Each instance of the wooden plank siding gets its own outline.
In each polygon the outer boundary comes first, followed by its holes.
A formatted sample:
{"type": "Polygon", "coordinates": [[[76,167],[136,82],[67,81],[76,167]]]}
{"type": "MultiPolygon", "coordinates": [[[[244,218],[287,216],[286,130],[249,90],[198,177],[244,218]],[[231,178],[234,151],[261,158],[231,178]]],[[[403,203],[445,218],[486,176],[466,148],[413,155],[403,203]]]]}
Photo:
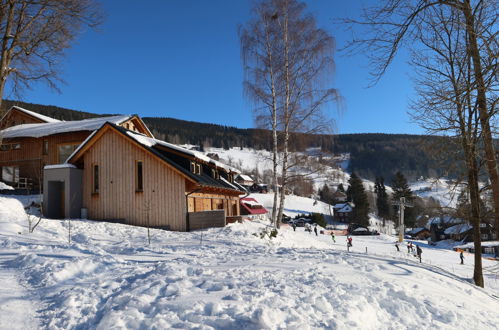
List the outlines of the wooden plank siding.
{"type": "Polygon", "coordinates": [[[42,120],[15,109],[11,109],[5,116],[1,121],[0,124],[0,129],[4,129],[10,127],[23,124],[44,123],[46,122],[42,120]]]}
{"type": "MultiPolygon", "coordinates": [[[[79,145],[93,132],[89,131],[76,131],[51,135],[39,138],[29,137],[14,138],[2,140],[2,144],[20,144],[21,148],[16,150],[0,151],[0,174],[2,166],[19,166],[19,177],[24,178],[29,178],[33,184],[33,188],[39,188],[39,182],[43,180],[43,167],[46,165],[60,164],[58,148],[62,145],[79,145]],[[43,147],[46,140],[48,143],[48,154],[43,155],[43,147]]],[[[142,125],[139,119],[134,117],[124,122],[119,126],[128,127],[132,130],[148,135],[150,135],[147,130],[142,125]]],[[[18,111],[11,111],[8,116],[21,115],[25,114],[18,111]]]]}
{"type": "Polygon", "coordinates": [[[140,148],[125,137],[112,130],[108,130],[103,135],[83,156],[84,165],[83,178],[83,204],[88,210],[89,218],[99,220],[120,220],[128,224],[155,227],[165,227],[173,230],[186,231],[186,216],[185,179],[173,170],[165,163],[159,160],[148,152],[140,148]],[[143,162],[143,192],[135,192],[135,163],[139,160],[143,162]],[[92,168],[94,164],[99,166],[99,194],[92,194],[92,168]],[[149,225],[147,222],[149,214],[149,225]]]}
{"type": "Polygon", "coordinates": [[[88,136],[91,132],[85,131],[58,134],[40,138],[21,138],[3,139],[2,144],[20,144],[20,149],[5,151],[0,151],[0,167],[7,166],[19,166],[19,176],[25,178],[31,179],[35,188],[38,188],[38,182],[42,180],[43,172],[43,166],[48,165],[59,164],[58,153],[58,146],[66,144],[81,144],[88,136]],[[48,141],[48,155],[43,155],[43,147],[44,141],[48,141]]]}
{"type": "Polygon", "coordinates": [[[220,209],[224,209],[226,216],[235,216],[240,215],[239,202],[239,195],[228,195],[213,193],[208,193],[198,192],[191,194],[188,198],[188,212],[199,212],[216,210],[220,209]]]}

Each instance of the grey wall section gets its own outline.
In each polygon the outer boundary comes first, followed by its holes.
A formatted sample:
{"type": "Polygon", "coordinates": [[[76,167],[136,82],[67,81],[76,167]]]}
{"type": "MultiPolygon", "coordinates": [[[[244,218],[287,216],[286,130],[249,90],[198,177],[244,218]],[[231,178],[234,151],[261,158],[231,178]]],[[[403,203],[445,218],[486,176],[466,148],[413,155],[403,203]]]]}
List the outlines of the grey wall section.
{"type": "Polygon", "coordinates": [[[214,227],[223,227],[226,225],[225,214],[225,210],[213,210],[215,211],[192,212],[188,213],[189,226],[189,230],[193,230],[204,229],[214,227]]]}
{"type": "Polygon", "coordinates": [[[44,169],[44,185],[43,212],[46,217],[53,218],[80,218],[82,205],[82,170],[70,167],[63,167],[61,168],[54,168],[44,169]]]}

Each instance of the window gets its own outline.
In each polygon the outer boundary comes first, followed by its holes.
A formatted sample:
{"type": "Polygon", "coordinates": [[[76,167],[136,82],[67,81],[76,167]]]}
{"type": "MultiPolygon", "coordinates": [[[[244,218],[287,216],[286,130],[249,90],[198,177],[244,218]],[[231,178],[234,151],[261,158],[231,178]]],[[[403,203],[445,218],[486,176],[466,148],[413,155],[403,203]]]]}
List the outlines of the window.
{"type": "Polygon", "coordinates": [[[219,179],[219,172],[215,169],[210,170],[212,171],[212,177],[215,179],[219,179]]]}
{"type": "Polygon", "coordinates": [[[135,177],[136,187],[136,192],[142,192],[143,190],[143,162],[141,161],[136,161],[136,173],[135,177]]]}
{"type": "Polygon", "coordinates": [[[19,143],[15,143],[17,144],[12,144],[12,149],[15,150],[21,149],[21,144],[19,143]]]}
{"type": "Polygon", "coordinates": [[[0,147],[0,151],[9,151],[11,149],[11,145],[9,144],[1,144],[0,147]]]}
{"type": "Polygon", "coordinates": [[[6,182],[16,183],[19,182],[19,167],[17,166],[6,166],[2,167],[2,180],[6,182]]]}
{"type": "Polygon", "coordinates": [[[48,155],[49,148],[49,144],[47,140],[44,140],[43,143],[43,155],[48,155]]]}
{"type": "Polygon", "coordinates": [[[64,163],[69,156],[76,150],[79,145],[80,144],[66,144],[62,145],[59,145],[58,148],[58,159],[59,163],[64,163]]]}
{"type": "Polygon", "coordinates": [[[93,181],[93,187],[92,191],[94,194],[98,194],[99,192],[99,166],[97,165],[93,165],[92,171],[93,181]]]}
{"type": "Polygon", "coordinates": [[[234,175],[232,174],[228,174],[228,181],[231,183],[235,182],[234,181],[234,175]]]}
{"type": "Polygon", "coordinates": [[[191,162],[190,164],[190,168],[191,172],[195,174],[199,174],[200,176],[201,172],[201,165],[195,162],[191,162]]]}
{"type": "Polygon", "coordinates": [[[483,240],[487,240],[488,239],[488,235],[486,234],[481,234],[481,239],[483,240]]]}

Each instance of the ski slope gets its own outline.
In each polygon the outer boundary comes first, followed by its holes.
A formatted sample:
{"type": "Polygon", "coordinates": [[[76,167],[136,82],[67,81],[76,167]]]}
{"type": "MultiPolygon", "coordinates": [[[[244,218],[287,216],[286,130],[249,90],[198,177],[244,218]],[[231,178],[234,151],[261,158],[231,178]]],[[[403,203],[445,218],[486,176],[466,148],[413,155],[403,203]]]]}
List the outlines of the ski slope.
{"type": "Polygon", "coordinates": [[[68,243],[68,221],[44,219],[33,234],[27,233],[27,223],[22,205],[16,198],[0,197],[0,277],[2,284],[0,291],[0,328],[5,329],[169,329],[173,328],[192,329],[407,329],[496,329],[499,321],[498,286],[494,277],[497,273],[497,261],[483,260],[486,271],[486,289],[477,288],[468,281],[472,274],[472,256],[466,256],[466,265],[458,265],[458,256],[455,252],[423,247],[423,264],[403,250],[396,252],[391,236],[354,237],[352,251],[346,252],[345,237],[337,236],[335,244],[328,235],[315,236],[298,228],[296,232],[288,227],[282,228],[275,239],[257,237],[266,224],[250,222],[190,233],[151,230],[151,245],[147,244],[147,228],[79,220],[71,221],[72,243],[68,243]]]}

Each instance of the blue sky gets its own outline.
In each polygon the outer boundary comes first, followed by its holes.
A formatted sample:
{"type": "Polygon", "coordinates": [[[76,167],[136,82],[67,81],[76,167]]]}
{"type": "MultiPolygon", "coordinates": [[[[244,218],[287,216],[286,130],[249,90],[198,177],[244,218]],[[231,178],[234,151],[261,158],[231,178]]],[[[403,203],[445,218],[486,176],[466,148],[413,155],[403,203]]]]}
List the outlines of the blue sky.
{"type": "MultiPolygon", "coordinates": [[[[62,77],[66,82],[59,94],[42,85],[36,85],[32,91],[26,91],[23,95],[23,101],[53,105],[97,113],[136,113],[142,116],[172,117],[187,120],[213,123],[244,128],[253,127],[251,103],[244,98],[242,90],[243,75],[240,57],[238,26],[249,19],[251,0],[147,0],[141,1],[121,0],[102,0],[102,4],[106,17],[104,24],[96,31],[86,31],[67,54],[62,77]]],[[[398,58],[385,76],[375,87],[367,88],[369,79],[367,58],[361,54],[349,57],[337,51],[334,84],[344,98],[344,111],[340,116],[333,108],[330,113],[337,121],[336,133],[363,133],[372,132],[395,133],[422,133],[421,129],[409,120],[407,105],[413,95],[412,84],[409,77],[410,68],[403,58],[398,58]]],[[[338,49],[351,37],[332,22],[336,18],[358,16],[363,1],[308,0],[308,9],[317,16],[320,27],[325,28],[336,38],[338,49]]]]}

